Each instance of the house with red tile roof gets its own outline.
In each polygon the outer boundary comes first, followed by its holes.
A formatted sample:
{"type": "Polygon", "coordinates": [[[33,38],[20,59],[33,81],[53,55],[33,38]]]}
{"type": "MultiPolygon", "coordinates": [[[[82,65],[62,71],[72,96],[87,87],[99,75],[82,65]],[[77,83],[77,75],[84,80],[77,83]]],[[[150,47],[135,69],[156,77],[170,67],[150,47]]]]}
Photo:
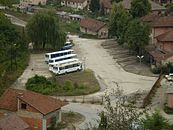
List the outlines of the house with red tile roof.
{"type": "Polygon", "coordinates": [[[172,53],[173,51],[173,30],[171,31],[169,31],[160,35],[156,37],[157,41],[157,45],[159,48],[160,49],[164,51],[172,53]]]}
{"type": "Polygon", "coordinates": [[[173,16],[155,16],[156,17],[157,18],[152,18],[154,17],[154,14],[153,17],[145,16],[141,19],[146,22],[150,22],[152,27],[151,38],[152,36],[152,41],[151,45],[147,46],[145,50],[146,50],[150,57],[150,60],[155,62],[157,64],[161,64],[168,61],[173,62],[173,16]]]}
{"type": "Polygon", "coordinates": [[[29,125],[25,122],[18,116],[15,114],[10,114],[8,115],[9,114],[5,115],[1,118],[0,119],[0,130],[28,130],[29,129],[29,125]]]}
{"type": "Polygon", "coordinates": [[[57,125],[57,123],[61,121],[61,106],[62,108],[65,104],[66,105],[63,101],[55,99],[51,97],[40,94],[26,90],[21,90],[9,88],[4,93],[0,98],[0,112],[7,113],[15,113],[24,121],[29,125],[29,130],[45,130],[52,125],[52,121],[55,120],[55,125],[57,125]]]}
{"type": "Polygon", "coordinates": [[[61,6],[65,6],[78,9],[83,9],[87,7],[88,5],[88,1],[86,0],[62,0],[61,2],[61,6]]]}
{"type": "Polygon", "coordinates": [[[98,36],[98,38],[108,38],[108,29],[105,23],[91,18],[85,18],[81,20],[80,23],[80,31],[83,33],[94,35],[98,36]]]}
{"type": "Polygon", "coordinates": [[[157,43],[157,41],[156,37],[160,35],[170,31],[173,30],[173,16],[161,16],[157,18],[157,19],[153,21],[151,27],[152,25],[152,43],[155,44],[157,43]]]}

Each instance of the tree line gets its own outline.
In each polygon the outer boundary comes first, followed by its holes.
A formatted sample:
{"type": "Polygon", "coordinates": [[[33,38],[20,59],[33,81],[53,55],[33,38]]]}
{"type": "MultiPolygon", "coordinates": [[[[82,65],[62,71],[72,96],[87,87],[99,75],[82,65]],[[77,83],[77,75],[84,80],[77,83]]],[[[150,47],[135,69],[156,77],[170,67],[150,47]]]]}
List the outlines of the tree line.
{"type": "Polygon", "coordinates": [[[0,52],[0,93],[1,95],[3,91],[4,91],[6,87],[10,87],[9,86],[17,77],[20,72],[25,65],[26,67],[27,53],[27,46],[25,32],[23,31],[20,32],[3,13],[0,13],[0,47],[1,45],[0,52]]]}

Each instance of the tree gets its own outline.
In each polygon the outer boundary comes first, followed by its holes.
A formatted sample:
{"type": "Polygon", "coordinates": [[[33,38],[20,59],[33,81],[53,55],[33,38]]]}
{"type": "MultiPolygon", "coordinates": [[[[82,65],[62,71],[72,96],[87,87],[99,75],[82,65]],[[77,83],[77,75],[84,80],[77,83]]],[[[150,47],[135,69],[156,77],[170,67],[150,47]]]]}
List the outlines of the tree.
{"type": "Polygon", "coordinates": [[[91,0],[89,7],[89,8],[92,12],[97,13],[100,9],[100,0],[91,0]]]}
{"type": "Polygon", "coordinates": [[[105,12],[103,3],[101,3],[100,8],[100,15],[103,16],[105,15],[105,12]]]}
{"type": "Polygon", "coordinates": [[[12,6],[12,2],[14,1],[10,0],[0,0],[0,4],[4,5],[5,6],[10,6],[8,7],[12,6]]]}
{"type": "Polygon", "coordinates": [[[144,129],[151,130],[170,130],[168,129],[172,130],[171,129],[170,123],[169,125],[167,118],[166,120],[162,115],[160,115],[159,111],[156,111],[150,115],[148,114],[145,115],[145,118],[142,119],[142,124],[143,122],[144,129]]]}
{"type": "Polygon", "coordinates": [[[112,95],[111,98],[107,94],[105,97],[105,101],[104,105],[105,109],[104,113],[101,112],[101,116],[102,118],[100,124],[104,124],[102,125],[98,125],[100,126],[99,130],[103,128],[103,130],[134,130],[134,124],[139,125],[140,125],[140,121],[139,117],[144,113],[144,110],[140,110],[134,106],[133,101],[129,101],[127,96],[124,95],[122,90],[118,87],[114,94],[113,92],[111,95],[112,95]],[[114,101],[111,101],[111,99],[114,99],[114,101]]]}
{"type": "Polygon", "coordinates": [[[123,44],[125,41],[125,40],[124,36],[128,26],[128,22],[129,22],[131,18],[130,16],[123,7],[122,5],[116,6],[116,4],[114,4],[112,10],[110,17],[109,28],[109,34],[112,36],[116,36],[117,40],[117,41],[119,44],[123,44]]]}
{"type": "Polygon", "coordinates": [[[142,50],[146,44],[147,45],[149,42],[150,29],[149,25],[141,22],[139,21],[141,20],[135,19],[129,22],[127,30],[125,34],[127,45],[129,48],[135,51],[140,55],[141,55],[142,51],[142,50]]]}
{"type": "Polygon", "coordinates": [[[61,30],[60,25],[59,27],[59,22],[57,18],[53,12],[40,12],[36,14],[30,19],[30,20],[27,25],[27,31],[28,35],[33,43],[34,43],[34,48],[39,48],[41,45],[43,49],[47,46],[51,47],[50,46],[55,49],[58,49],[62,47],[64,42],[65,42],[65,35],[61,30]]]}
{"type": "Polygon", "coordinates": [[[171,4],[167,6],[167,9],[168,13],[172,13],[173,11],[173,4],[171,4]]]}
{"type": "Polygon", "coordinates": [[[131,15],[135,18],[137,17],[141,17],[147,15],[151,10],[151,5],[148,0],[132,0],[131,4],[131,8],[130,11],[131,15]]]}

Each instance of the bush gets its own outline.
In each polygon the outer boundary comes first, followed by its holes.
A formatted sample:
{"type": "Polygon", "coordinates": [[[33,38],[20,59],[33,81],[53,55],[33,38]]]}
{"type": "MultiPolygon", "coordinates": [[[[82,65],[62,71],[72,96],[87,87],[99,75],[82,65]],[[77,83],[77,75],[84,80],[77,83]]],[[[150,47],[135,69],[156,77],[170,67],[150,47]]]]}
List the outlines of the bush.
{"type": "Polygon", "coordinates": [[[29,79],[28,80],[26,84],[26,88],[29,90],[37,92],[44,94],[48,94],[53,93],[56,89],[57,88],[55,84],[45,78],[46,77],[36,75],[35,76],[29,79]]]}

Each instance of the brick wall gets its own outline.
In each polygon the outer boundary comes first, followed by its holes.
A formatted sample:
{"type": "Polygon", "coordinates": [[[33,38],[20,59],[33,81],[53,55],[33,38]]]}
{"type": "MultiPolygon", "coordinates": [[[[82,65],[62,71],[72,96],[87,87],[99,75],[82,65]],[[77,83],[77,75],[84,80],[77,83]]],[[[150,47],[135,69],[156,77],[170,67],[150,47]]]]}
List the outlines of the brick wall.
{"type": "Polygon", "coordinates": [[[40,119],[29,118],[25,117],[21,117],[29,126],[29,130],[41,130],[42,128],[42,120],[40,119]]]}
{"type": "Polygon", "coordinates": [[[167,52],[173,52],[173,42],[158,42],[157,44],[160,48],[161,49],[167,52]]]}

